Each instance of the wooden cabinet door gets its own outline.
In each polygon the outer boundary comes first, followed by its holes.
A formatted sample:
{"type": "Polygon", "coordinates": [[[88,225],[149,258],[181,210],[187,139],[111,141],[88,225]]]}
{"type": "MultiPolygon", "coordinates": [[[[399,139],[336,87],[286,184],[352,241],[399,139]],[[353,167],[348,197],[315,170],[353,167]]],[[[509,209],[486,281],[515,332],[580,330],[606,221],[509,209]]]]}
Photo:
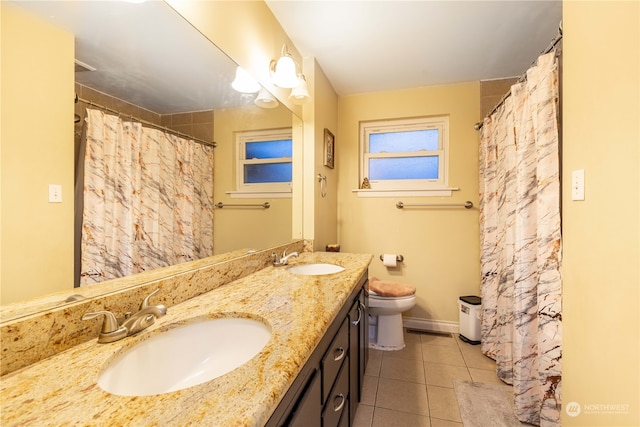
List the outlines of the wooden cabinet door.
{"type": "Polygon", "coordinates": [[[293,427],[321,427],[322,406],[321,401],[321,376],[316,369],[305,391],[298,401],[297,404],[287,425],[293,427]]]}

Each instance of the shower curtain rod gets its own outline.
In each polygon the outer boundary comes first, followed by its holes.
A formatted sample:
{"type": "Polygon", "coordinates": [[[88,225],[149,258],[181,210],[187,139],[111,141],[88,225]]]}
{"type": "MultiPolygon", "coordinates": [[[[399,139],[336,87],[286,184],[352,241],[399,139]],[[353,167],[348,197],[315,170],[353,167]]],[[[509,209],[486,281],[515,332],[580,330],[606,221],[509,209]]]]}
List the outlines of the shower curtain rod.
{"type": "MultiPolygon", "coordinates": [[[[551,52],[562,39],[563,35],[562,22],[560,22],[558,29],[558,33],[548,46],[538,55],[538,57],[545,54],[551,52]]],[[[490,117],[505,101],[511,94],[510,91],[506,93],[494,107],[485,117],[490,117]]],[[[474,124],[475,130],[479,131],[483,126],[483,121],[474,124]]],[[[519,77],[517,82],[520,83],[526,80],[526,72],[519,77]]],[[[529,67],[530,69],[537,61],[537,57],[529,67]]]]}
{"type": "Polygon", "coordinates": [[[75,103],[79,101],[89,105],[91,107],[95,107],[122,117],[128,118],[132,120],[140,123],[146,126],[161,130],[167,133],[175,135],[205,145],[213,147],[217,147],[217,143],[203,140],[191,136],[178,131],[172,130],[166,127],[132,116],[102,105],[96,103],[90,100],[87,100],[80,98],[76,94],[75,103]]]}

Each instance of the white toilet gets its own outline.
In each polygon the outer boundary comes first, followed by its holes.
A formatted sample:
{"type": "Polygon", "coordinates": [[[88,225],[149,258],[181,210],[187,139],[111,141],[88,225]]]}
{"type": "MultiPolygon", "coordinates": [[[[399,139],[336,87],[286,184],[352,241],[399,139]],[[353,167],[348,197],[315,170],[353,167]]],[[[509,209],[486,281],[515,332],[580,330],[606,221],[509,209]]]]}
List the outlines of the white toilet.
{"type": "Polygon", "coordinates": [[[403,326],[402,319],[402,312],[406,311],[415,306],[415,293],[411,295],[395,297],[382,297],[369,289],[369,347],[375,349],[391,351],[394,350],[400,350],[405,347],[403,326]]]}

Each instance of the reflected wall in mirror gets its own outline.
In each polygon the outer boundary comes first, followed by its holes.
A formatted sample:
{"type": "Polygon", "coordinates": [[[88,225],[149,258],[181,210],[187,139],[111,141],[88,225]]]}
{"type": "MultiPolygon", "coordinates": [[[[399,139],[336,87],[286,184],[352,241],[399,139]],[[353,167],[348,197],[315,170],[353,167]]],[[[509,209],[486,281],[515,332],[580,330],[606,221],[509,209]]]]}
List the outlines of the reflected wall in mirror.
{"type": "MultiPolygon", "coordinates": [[[[294,116],[283,106],[273,109],[258,108],[254,103],[257,94],[241,94],[231,88],[237,65],[164,2],[127,3],[120,2],[2,1],[2,124],[2,183],[0,300],[3,305],[62,291],[74,292],[73,224],[74,144],[79,138],[86,103],[77,102],[75,112],[81,119],[75,129],[71,117],[74,113],[73,95],[119,112],[218,144],[214,152],[214,202],[237,203],[270,203],[270,209],[214,209],[214,260],[242,254],[248,250],[269,247],[291,241],[292,198],[270,198],[262,193],[258,198],[234,199],[227,192],[235,190],[236,156],[235,134],[242,131],[291,127],[294,116]],[[48,202],[49,184],[62,186],[62,203],[48,202]]],[[[98,296],[103,285],[92,285],[91,296],[98,296]]]]}

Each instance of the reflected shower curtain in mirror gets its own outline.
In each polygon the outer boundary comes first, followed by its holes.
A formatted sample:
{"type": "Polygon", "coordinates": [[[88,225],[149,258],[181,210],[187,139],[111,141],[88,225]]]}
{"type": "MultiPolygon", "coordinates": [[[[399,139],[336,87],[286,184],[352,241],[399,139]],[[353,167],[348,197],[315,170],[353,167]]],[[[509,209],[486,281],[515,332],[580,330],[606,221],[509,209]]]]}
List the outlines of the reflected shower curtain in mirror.
{"type": "Polygon", "coordinates": [[[480,163],[480,204],[482,299],[481,339],[483,353],[496,360],[498,377],[513,387],[516,415],[521,421],[544,426],[560,426],[561,346],[561,259],[558,112],[558,82],[557,65],[554,52],[539,57],[536,65],[527,71],[526,81],[512,86],[510,95],[492,115],[484,120],[481,132],[480,163]]]}
{"type": "Polygon", "coordinates": [[[80,285],[85,285],[209,256],[213,254],[213,148],[154,129],[145,127],[136,122],[129,122],[97,110],[88,109],[84,169],[84,206],[82,220],[81,261],[80,285]]]}

